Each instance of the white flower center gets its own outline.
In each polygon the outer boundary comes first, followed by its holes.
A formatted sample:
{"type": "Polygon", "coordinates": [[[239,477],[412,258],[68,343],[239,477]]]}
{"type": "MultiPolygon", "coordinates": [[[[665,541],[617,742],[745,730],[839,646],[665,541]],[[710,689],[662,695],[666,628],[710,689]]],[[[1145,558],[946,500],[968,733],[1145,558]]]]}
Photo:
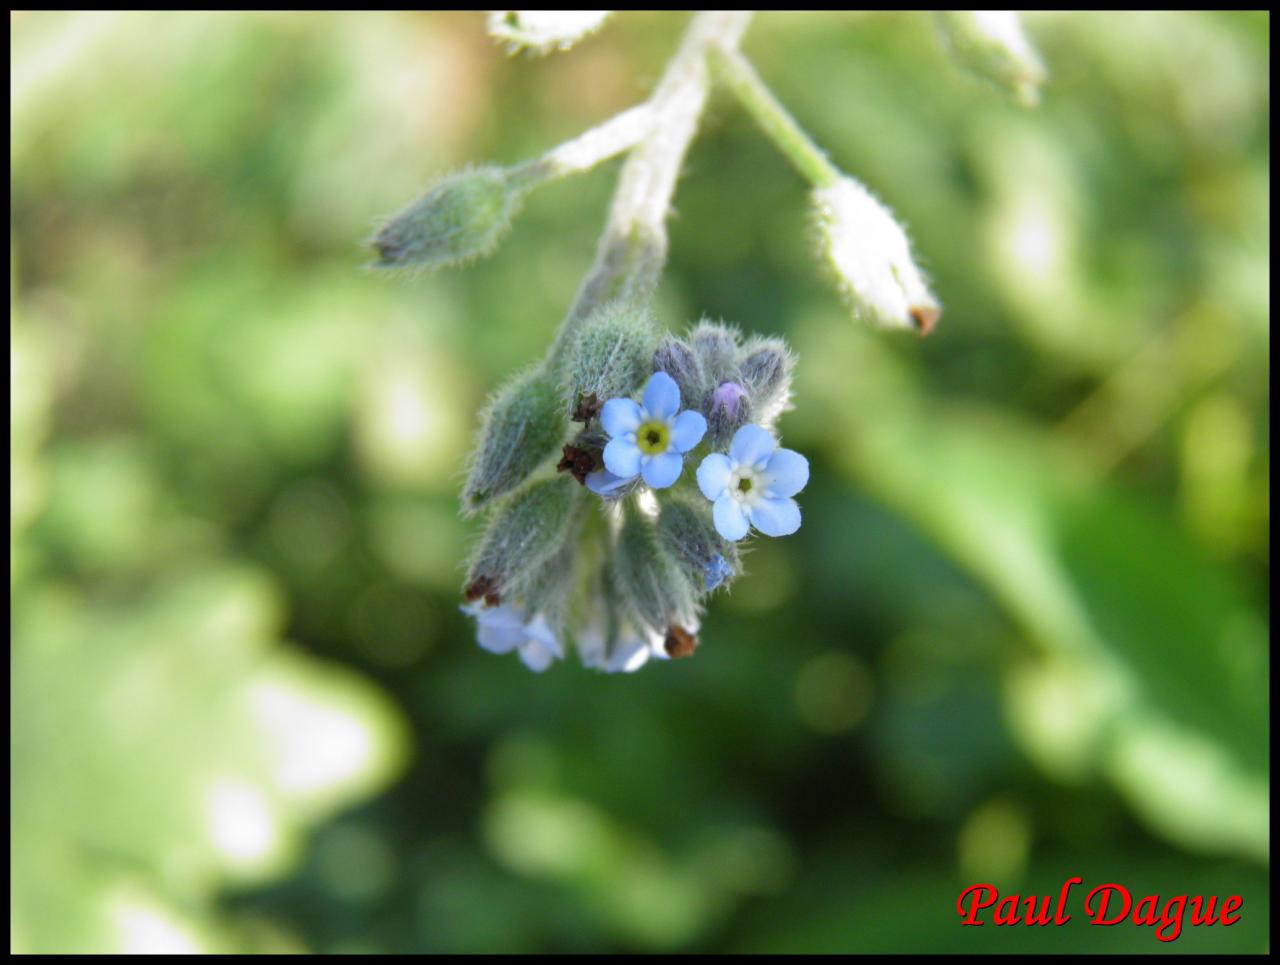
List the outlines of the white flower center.
{"type": "Polygon", "coordinates": [[[753,506],[764,498],[764,482],[760,472],[755,467],[748,465],[740,465],[731,470],[727,490],[732,499],[745,507],[753,506]]]}

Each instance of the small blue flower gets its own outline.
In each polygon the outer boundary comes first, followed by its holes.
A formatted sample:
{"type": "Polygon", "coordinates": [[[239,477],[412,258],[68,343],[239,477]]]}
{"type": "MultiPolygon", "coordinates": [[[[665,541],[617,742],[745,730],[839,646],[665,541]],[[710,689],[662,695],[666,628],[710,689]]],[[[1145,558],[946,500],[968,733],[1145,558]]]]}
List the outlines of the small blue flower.
{"type": "Polygon", "coordinates": [[[604,448],[603,457],[605,468],[615,479],[599,478],[596,485],[588,483],[595,492],[602,492],[603,487],[615,488],[639,475],[651,488],[660,489],[674,485],[683,468],[683,454],[694,448],[702,439],[707,427],[705,417],[693,410],[680,411],[681,398],[677,383],[666,372],[654,372],[645,386],[642,405],[626,397],[607,400],[600,413],[600,423],[611,440],[604,448]]]}
{"type": "Polygon", "coordinates": [[[704,567],[705,588],[708,592],[714,590],[733,574],[733,570],[731,566],[722,555],[716,554],[704,567]]]}
{"type": "Polygon", "coordinates": [[[577,647],[584,666],[608,673],[633,673],[652,659],[671,659],[665,648],[665,634],[634,624],[626,615],[609,612],[598,600],[588,624],[577,634],[577,647]]]}
{"type": "Polygon", "coordinates": [[[578,640],[579,651],[585,666],[609,673],[631,673],[643,666],[653,657],[666,658],[663,635],[650,631],[637,631],[628,624],[619,628],[612,640],[608,641],[598,627],[591,627],[580,633],[578,640]]]}
{"type": "Polygon", "coordinates": [[[505,604],[492,608],[475,604],[460,607],[463,612],[477,619],[477,641],[481,647],[493,653],[501,654],[515,650],[524,664],[531,670],[539,673],[547,669],[554,660],[563,658],[563,648],[544,616],[539,614],[530,619],[518,608],[505,604]]]}
{"type": "Polygon", "coordinates": [[[589,490],[603,497],[611,497],[620,494],[634,482],[634,477],[619,477],[605,469],[590,472],[585,478],[584,483],[589,490]]]}
{"type": "Polygon", "coordinates": [[[801,525],[799,505],[791,498],[807,484],[809,473],[807,459],[792,450],[780,449],[771,434],[759,426],[749,424],[740,428],[733,437],[728,454],[712,453],[704,458],[697,472],[697,480],[702,493],[713,502],[713,519],[716,530],[723,538],[736,541],[743,538],[751,525],[764,535],[776,537],[793,534],[801,525]]]}

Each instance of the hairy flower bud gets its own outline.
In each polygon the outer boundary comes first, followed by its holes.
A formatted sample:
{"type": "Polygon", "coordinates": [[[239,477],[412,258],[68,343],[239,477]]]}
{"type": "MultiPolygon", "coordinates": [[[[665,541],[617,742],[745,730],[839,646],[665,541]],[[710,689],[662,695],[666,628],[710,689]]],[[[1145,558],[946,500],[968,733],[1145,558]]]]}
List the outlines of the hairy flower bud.
{"type": "Polygon", "coordinates": [[[906,329],[927,335],[942,313],[912,257],[906,233],[889,210],[858,181],[846,175],[831,186],[814,190],[812,199],[820,233],[822,253],[836,273],[838,285],[857,317],[879,327],[906,329]]]}
{"type": "Polygon", "coordinates": [[[737,361],[739,352],[737,331],[732,327],[704,320],[697,324],[690,334],[689,340],[700,359],[703,371],[709,383],[715,385],[725,381],[736,380],[739,376],[737,361]]]}
{"type": "Polygon", "coordinates": [[[500,166],[482,166],[444,177],[418,199],[389,219],[368,242],[378,253],[377,268],[406,268],[421,267],[431,269],[455,266],[490,254],[507,230],[522,201],[525,190],[500,166]]]}
{"type": "Polygon", "coordinates": [[[742,384],[732,381],[724,381],[707,393],[703,401],[703,408],[707,422],[706,440],[713,450],[727,447],[735,432],[752,419],[752,401],[742,384]]]}
{"type": "MultiPolygon", "coordinates": [[[[529,612],[539,613],[558,629],[562,629],[569,609],[570,598],[577,574],[576,568],[578,549],[574,540],[566,539],[559,551],[540,567],[521,589],[523,604],[529,612]]],[[[575,520],[571,520],[571,527],[575,520]]]]}
{"type": "Polygon", "coordinates": [[[710,592],[730,579],[740,570],[737,545],[721,538],[715,529],[708,504],[674,496],[664,498],[656,524],[656,532],[659,545],[671,555],[698,586],[710,592]]]}
{"type": "Polygon", "coordinates": [[[794,365],[794,358],[783,340],[775,338],[756,338],[747,343],[740,365],[743,383],[749,392],[755,419],[761,425],[770,425],[789,404],[791,378],[794,365]]]}
{"type": "Polygon", "coordinates": [[[545,583],[547,566],[575,537],[583,501],[581,488],[573,480],[562,475],[530,484],[501,505],[490,521],[473,557],[463,595],[468,602],[483,598],[490,607],[516,597],[522,597],[545,583]]]}
{"type": "Polygon", "coordinates": [[[1022,106],[1033,107],[1039,101],[1039,89],[1047,79],[1045,67],[1023,31],[1017,13],[1012,11],[942,11],[937,14],[938,22],[943,37],[958,63],[1006,89],[1022,106]]]}
{"type": "Polygon", "coordinates": [[[671,335],[666,335],[654,351],[652,362],[652,372],[665,372],[674,379],[680,391],[681,398],[687,406],[703,398],[707,387],[705,375],[698,356],[685,341],[671,335]]]}
{"type": "Polygon", "coordinates": [[[646,309],[616,302],[603,307],[587,320],[571,349],[566,389],[567,412],[574,421],[590,422],[598,413],[601,406],[611,398],[628,397],[642,385],[650,374],[650,366],[656,335],[653,320],[646,309]]]}
{"type": "Polygon", "coordinates": [[[612,11],[491,11],[488,20],[488,32],[494,38],[508,43],[513,53],[524,48],[540,54],[567,49],[588,34],[598,29],[612,11]]]}
{"type": "Polygon", "coordinates": [[[499,392],[483,415],[478,444],[463,494],[463,503],[469,511],[476,511],[494,499],[513,490],[550,456],[559,450],[567,430],[559,386],[540,369],[533,369],[517,377],[499,392]]]}
{"type": "Polygon", "coordinates": [[[665,633],[671,626],[694,627],[697,622],[697,591],[684,571],[672,557],[658,545],[655,524],[632,504],[627,504],[622,527],[618,535],[615,560],[615,584],[629,610],[639,622],[655,631],[665,633]]]}
{"type": "Polygon", "coordinates": [[[606,561],[600,569],[589,594],[590,602],[585,621],[576,639],[576,644],[584,666],[609,673],[628,673],[636,671],[654,657],[669,657],[666,648],[667,632],[654,631],[638,623],[626,614],[621,595],[616,587],[616,579],[613,565],[606,561]]]}

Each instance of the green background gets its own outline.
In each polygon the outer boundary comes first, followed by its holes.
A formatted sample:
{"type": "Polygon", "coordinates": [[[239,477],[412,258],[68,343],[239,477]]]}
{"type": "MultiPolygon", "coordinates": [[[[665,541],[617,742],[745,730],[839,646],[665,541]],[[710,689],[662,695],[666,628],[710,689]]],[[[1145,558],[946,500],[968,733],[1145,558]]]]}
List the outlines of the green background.
{"type": "Polygon", "coordinates": [[[947,311],[930,339],[868,331],[851,322],[813,257],[804,186],[727,97],[716,96],[679,186],[658,316],[677,330],[704,314],[787,337],[800,356],[795,403],[780,429],[813,466],[796,537],[755,541],[743,580],[711,604],[697,658],[604,678],[567,661],[541,676],[479,650],[456,605],[472,524],[460,520],[455,499],[477,409],[508,373],[542,354],[592,257],[617,165],[536,191],[496,256],[462,272],[434,276],[368,273],[360,241],[435,176],[473,161],[521,161],[645,98],[679,37],[684,14],[621,14],[571,52],[508,58],[475,14],[87,14],[14,14],[11,47],[11,620],[11,925],[15,950],[632,951],[1259,951],[1268,948],[1269,16],[1256,14],[1029,15],[1026,22],[1053,75],[1041,107],[1029,113],[951,63],[927,15],[760,14],[744,43],[760,72],[839,166],[862,179],[903,218],[947,311]],[[1075,875],[1148,893],[1243,895],[1243,920],[1157,943],[1149,927],[1091,928],[1078,907],[1068,928],[960,928],[955,897],[976,880],[1019,894],[1050,894],[1075,875]]]}

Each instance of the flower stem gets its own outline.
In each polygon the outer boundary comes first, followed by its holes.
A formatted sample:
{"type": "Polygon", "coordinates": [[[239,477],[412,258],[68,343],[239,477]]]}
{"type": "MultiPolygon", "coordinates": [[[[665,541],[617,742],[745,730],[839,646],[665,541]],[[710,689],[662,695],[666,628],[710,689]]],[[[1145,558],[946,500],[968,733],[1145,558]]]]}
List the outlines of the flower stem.
{"type": "Polygon", "coordinates": [[[630,153],[620,176],[594,263],[584,279],[550,349],[548,362],[558,364],[584,320],[602,305],[617,298],[645,300],[653,294],[666,259],[668,242],[665,223],[682,162],[695,133],[709,94],[710,82],[706,56],[712,48],[735,50],[749,22],[752,13],[736,11],[704,11],[696,14],[646,106],[652,111],[648,131],[630,153]]]}
{"type": "Polygon", "coordinates": [[[748,60],[738,50],[719,45],[710,52],[710,59],[717,78],[733,93],[776,147],[810,183],[819,188],[831,187],[841,176],[840,172],[771,92],[748,60]]]}
{"type": "Polygon", "coordinates": [[[509,174],[518,183],[532,187],[540,183],[589,170],[598,164],[635,147],[647,134],[652,126],[654,112],[651,103],[645,102],[618,114],[607,121],[556,147],[537,158],[512,168],[509,174]]]}

